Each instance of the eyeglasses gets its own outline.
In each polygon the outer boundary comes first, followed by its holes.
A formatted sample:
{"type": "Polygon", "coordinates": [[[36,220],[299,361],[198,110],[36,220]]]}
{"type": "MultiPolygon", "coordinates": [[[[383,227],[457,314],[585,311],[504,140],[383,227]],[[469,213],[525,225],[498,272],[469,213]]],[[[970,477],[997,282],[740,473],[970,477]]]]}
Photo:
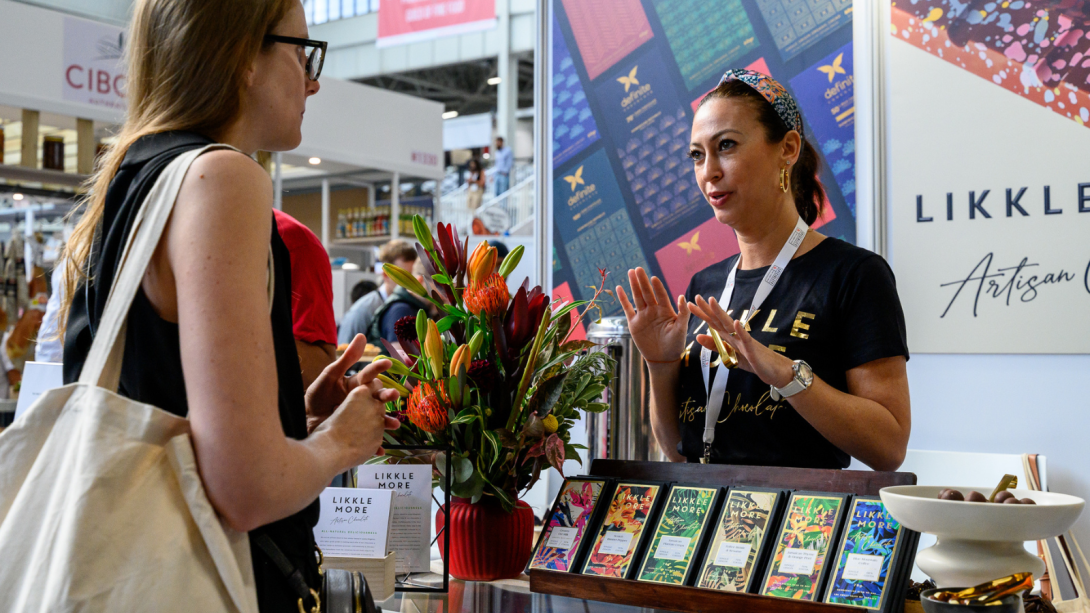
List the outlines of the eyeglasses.
{"type": "Polygon", "coordinates": [[[300,46],[311,49],[306,55],[306,61],[304,65],[305,72],[308,78],[313,81],[317,81],[321,73],[328,44],[327,42],[308,39],[269,34],[264,37],[265,43],[283,43],[300,46]]]}

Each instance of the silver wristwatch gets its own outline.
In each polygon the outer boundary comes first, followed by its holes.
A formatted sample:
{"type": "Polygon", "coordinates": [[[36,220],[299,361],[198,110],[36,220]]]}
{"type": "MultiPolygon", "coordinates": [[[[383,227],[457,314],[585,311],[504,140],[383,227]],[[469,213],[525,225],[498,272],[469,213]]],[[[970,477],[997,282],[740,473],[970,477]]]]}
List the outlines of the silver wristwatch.
{"type": "Polygon", "coordinates": [[[796,394],[809,388],[813,381],[813,372],[811,368],[805,361],[799,360],[794,360],[793,365],[794,379],[784,387],[778,388],[772,385],[770,394],[773,401],[778,401],[782,398],[787,398],[796,394]]]}

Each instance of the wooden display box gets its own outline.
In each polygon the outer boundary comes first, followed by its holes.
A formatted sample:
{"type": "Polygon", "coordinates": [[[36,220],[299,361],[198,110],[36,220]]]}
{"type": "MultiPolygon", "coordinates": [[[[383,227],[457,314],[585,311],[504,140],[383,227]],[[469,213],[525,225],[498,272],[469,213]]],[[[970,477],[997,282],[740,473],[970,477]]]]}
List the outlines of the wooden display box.
{"type": "Polygon", "coordinates": [[[371,590],[375,602],[384,601],[394,594],[395,588],[395,553],[391,552],[384,558],[362,558],[325,556],[323,566],[327,568],[361,572],[365,578],[371,590]]]}
{"type": "MultiPolygon", "coordinates": [[[[792,600],[744,593],[725,592],[685,586],[677,586],[551,571],[535,570],[530,572],[530,592],[686,613],[702,613],[708,611],[736,611],[750,613],[831,613],[861,610],[854,607],[792,600]]],[[[916,476],[910,473],[814,469],[605,460],[594,460],[591,464],[589,475],[621,479],[671,481],[722,486],[742,485],[877,496],[882,487],[901,485],[916,485],[916,476]]]]}

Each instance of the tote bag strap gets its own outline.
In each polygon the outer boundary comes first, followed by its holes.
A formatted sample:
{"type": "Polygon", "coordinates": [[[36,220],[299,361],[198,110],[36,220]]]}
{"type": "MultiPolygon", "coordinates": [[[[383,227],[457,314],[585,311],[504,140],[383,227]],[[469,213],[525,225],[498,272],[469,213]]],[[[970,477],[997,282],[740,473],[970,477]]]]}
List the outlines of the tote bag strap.
{"type": "Polygon", "coordinates": [[[227,145],[215,144],[181,154],[163,170],[137,212],[120,260],[120,264],[109,294],[103,314],[78,382],[116,391],[119,382],[127,316],[144,275],[169,219],[183,181],[191,164],[201,155],[209,151],[224,149],[237,150],[227,145]]]}

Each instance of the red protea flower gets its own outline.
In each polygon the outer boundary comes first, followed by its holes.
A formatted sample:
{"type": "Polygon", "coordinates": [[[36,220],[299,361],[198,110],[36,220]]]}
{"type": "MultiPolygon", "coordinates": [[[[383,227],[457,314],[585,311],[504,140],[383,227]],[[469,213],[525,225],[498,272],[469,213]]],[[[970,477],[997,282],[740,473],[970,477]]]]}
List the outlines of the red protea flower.
{"type": "Polygon", "coordinates": [[[431,433],[436,433],[445,429],[449,423],[447,407],[451,403],[442,382],[428,382],[422,381],[417,384],[412,391],[408,403],[408,415],[410,422],[425,431],[431,433]]]}
{"type": "Polygon", "coordinates": [[[510,295],[506,282],[502,276],[495,272],[480,280],[471,280],[463,295],[466,307],[471,313],[481,316],[494,316],[501,315],[506,311],[510,295]]]}
{"type": "Polygon", "coordinates": [[[395,323],[394,327],[396,336],[399,342],[404,346],[408,345],[413,341],[418,341],[416,327],[417,315],[409,315],[398,319],[395,323]]]}
{"type": "Polygon", "coordinates": [[[486,394],[492,391],[499,380],[500,374],[497,368],[490,360],[485,359],[483,360],[473,360],[467,374],[481,392],[486,394]]]}

